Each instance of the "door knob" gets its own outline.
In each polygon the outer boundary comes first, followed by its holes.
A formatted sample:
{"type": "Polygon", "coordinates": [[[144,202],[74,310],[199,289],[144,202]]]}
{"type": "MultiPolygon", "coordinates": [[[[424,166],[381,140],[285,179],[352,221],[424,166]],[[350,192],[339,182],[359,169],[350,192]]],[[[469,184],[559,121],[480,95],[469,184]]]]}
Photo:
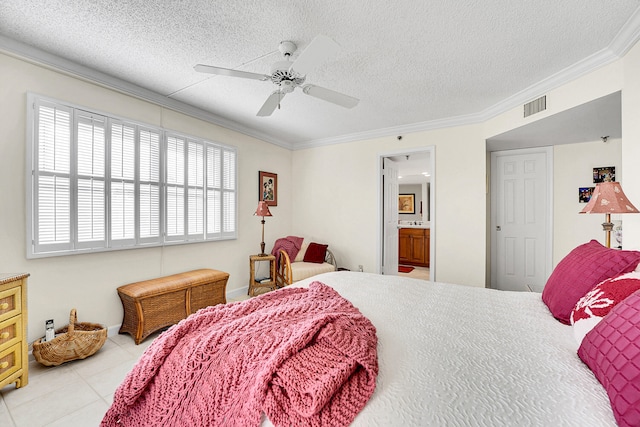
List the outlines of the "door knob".
{"type": "Polygon", "coordinates": [[[501,226],[496,226],[496,231],[501,231],[501,226]]]}

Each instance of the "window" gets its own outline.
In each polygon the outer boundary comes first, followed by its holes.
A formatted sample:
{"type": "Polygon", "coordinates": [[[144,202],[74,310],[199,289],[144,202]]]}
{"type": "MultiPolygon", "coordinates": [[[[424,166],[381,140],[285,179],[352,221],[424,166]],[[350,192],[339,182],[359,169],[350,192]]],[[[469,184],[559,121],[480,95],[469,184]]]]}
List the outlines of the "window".
{"type": "Polygon", "coordinates": [[[28,105],[32,106],[30,145],[28,152],[30,168],[28,191],[30,226],[28,237],[28,257],[50,256],[84,252],[236,238],[236,207],[237,201],[235,148],[100,114],[29,94],[28,105]]]}

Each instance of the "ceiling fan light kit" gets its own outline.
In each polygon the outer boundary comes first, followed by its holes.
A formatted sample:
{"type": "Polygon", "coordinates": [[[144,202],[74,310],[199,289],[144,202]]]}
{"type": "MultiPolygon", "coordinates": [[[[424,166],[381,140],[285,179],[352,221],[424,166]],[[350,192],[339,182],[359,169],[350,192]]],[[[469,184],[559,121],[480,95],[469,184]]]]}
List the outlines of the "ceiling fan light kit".
{"type": "Polygon", "coordinates": [[[279,46],[279,50],[286,60],[276,62],[272,66],[270,75],[248,72],[201,64],[194,65],[195,71],[205,73],[265,81],[270,81],[277,86],[277,90],[270,95],[258,112],[256,116],[270,116],[280,104],[285,95],[293,92],[296,87],[301,87],[304,94],[347,108],[353,108],[359,103],[358,99],[335,91],[318,86],[309,84],[304,85],[308,72],[313,70],[323,62],[337,54],[339,47],[337,43],[328,37],[319,34],[309,45],[292,63],[289,59],[297,49],[296,44],[290,41],[282,41],[279,46]]]}

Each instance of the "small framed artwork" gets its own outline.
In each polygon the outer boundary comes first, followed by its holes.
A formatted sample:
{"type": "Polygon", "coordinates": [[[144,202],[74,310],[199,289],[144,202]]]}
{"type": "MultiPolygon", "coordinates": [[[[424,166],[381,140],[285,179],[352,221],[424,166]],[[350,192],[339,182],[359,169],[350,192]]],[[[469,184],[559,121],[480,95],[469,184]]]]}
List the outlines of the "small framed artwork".
{"type": "Polygon", "coordinates": [[[580,187],[579,190],[579,203],[588,203],[590,200],[592,195],[595,188],[596,187],[580,187]]]}
{"type": "Polygon", "coordinates": [[[259,201],[265,201],[268,206],[277,206],[277,174],[263,171],[259,171],[259,201]]]}
{"type": "Polygon", "coordinates": [[[415,214],[415,194],[398,194],[398,214],[415,214]]]}
{"type": "Polygon", "coordinates": [[[615,182],[615,167],[611,166],[612,167],[603,167],[593,168],[593,183],[610,182],[615,182]]]}

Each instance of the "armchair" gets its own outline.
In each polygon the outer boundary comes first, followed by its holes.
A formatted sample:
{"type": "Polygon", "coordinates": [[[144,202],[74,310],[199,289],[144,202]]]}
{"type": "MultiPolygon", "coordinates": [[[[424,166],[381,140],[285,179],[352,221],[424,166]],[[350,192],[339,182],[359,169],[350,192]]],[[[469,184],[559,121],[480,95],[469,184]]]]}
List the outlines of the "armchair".
{"type": "Polygon", "coordinates": [[[312,276],[323,273],[337,270],[337,263],[332,252],[327,247],[324,258],[324,262],[320,263],[314,262],[307,262],[303,261],[304,253],[296,257],[292,262],[288,254],[285,250],[279,249],[279,256],[276,271],[276,287],[283,287],[312,276]]]}

